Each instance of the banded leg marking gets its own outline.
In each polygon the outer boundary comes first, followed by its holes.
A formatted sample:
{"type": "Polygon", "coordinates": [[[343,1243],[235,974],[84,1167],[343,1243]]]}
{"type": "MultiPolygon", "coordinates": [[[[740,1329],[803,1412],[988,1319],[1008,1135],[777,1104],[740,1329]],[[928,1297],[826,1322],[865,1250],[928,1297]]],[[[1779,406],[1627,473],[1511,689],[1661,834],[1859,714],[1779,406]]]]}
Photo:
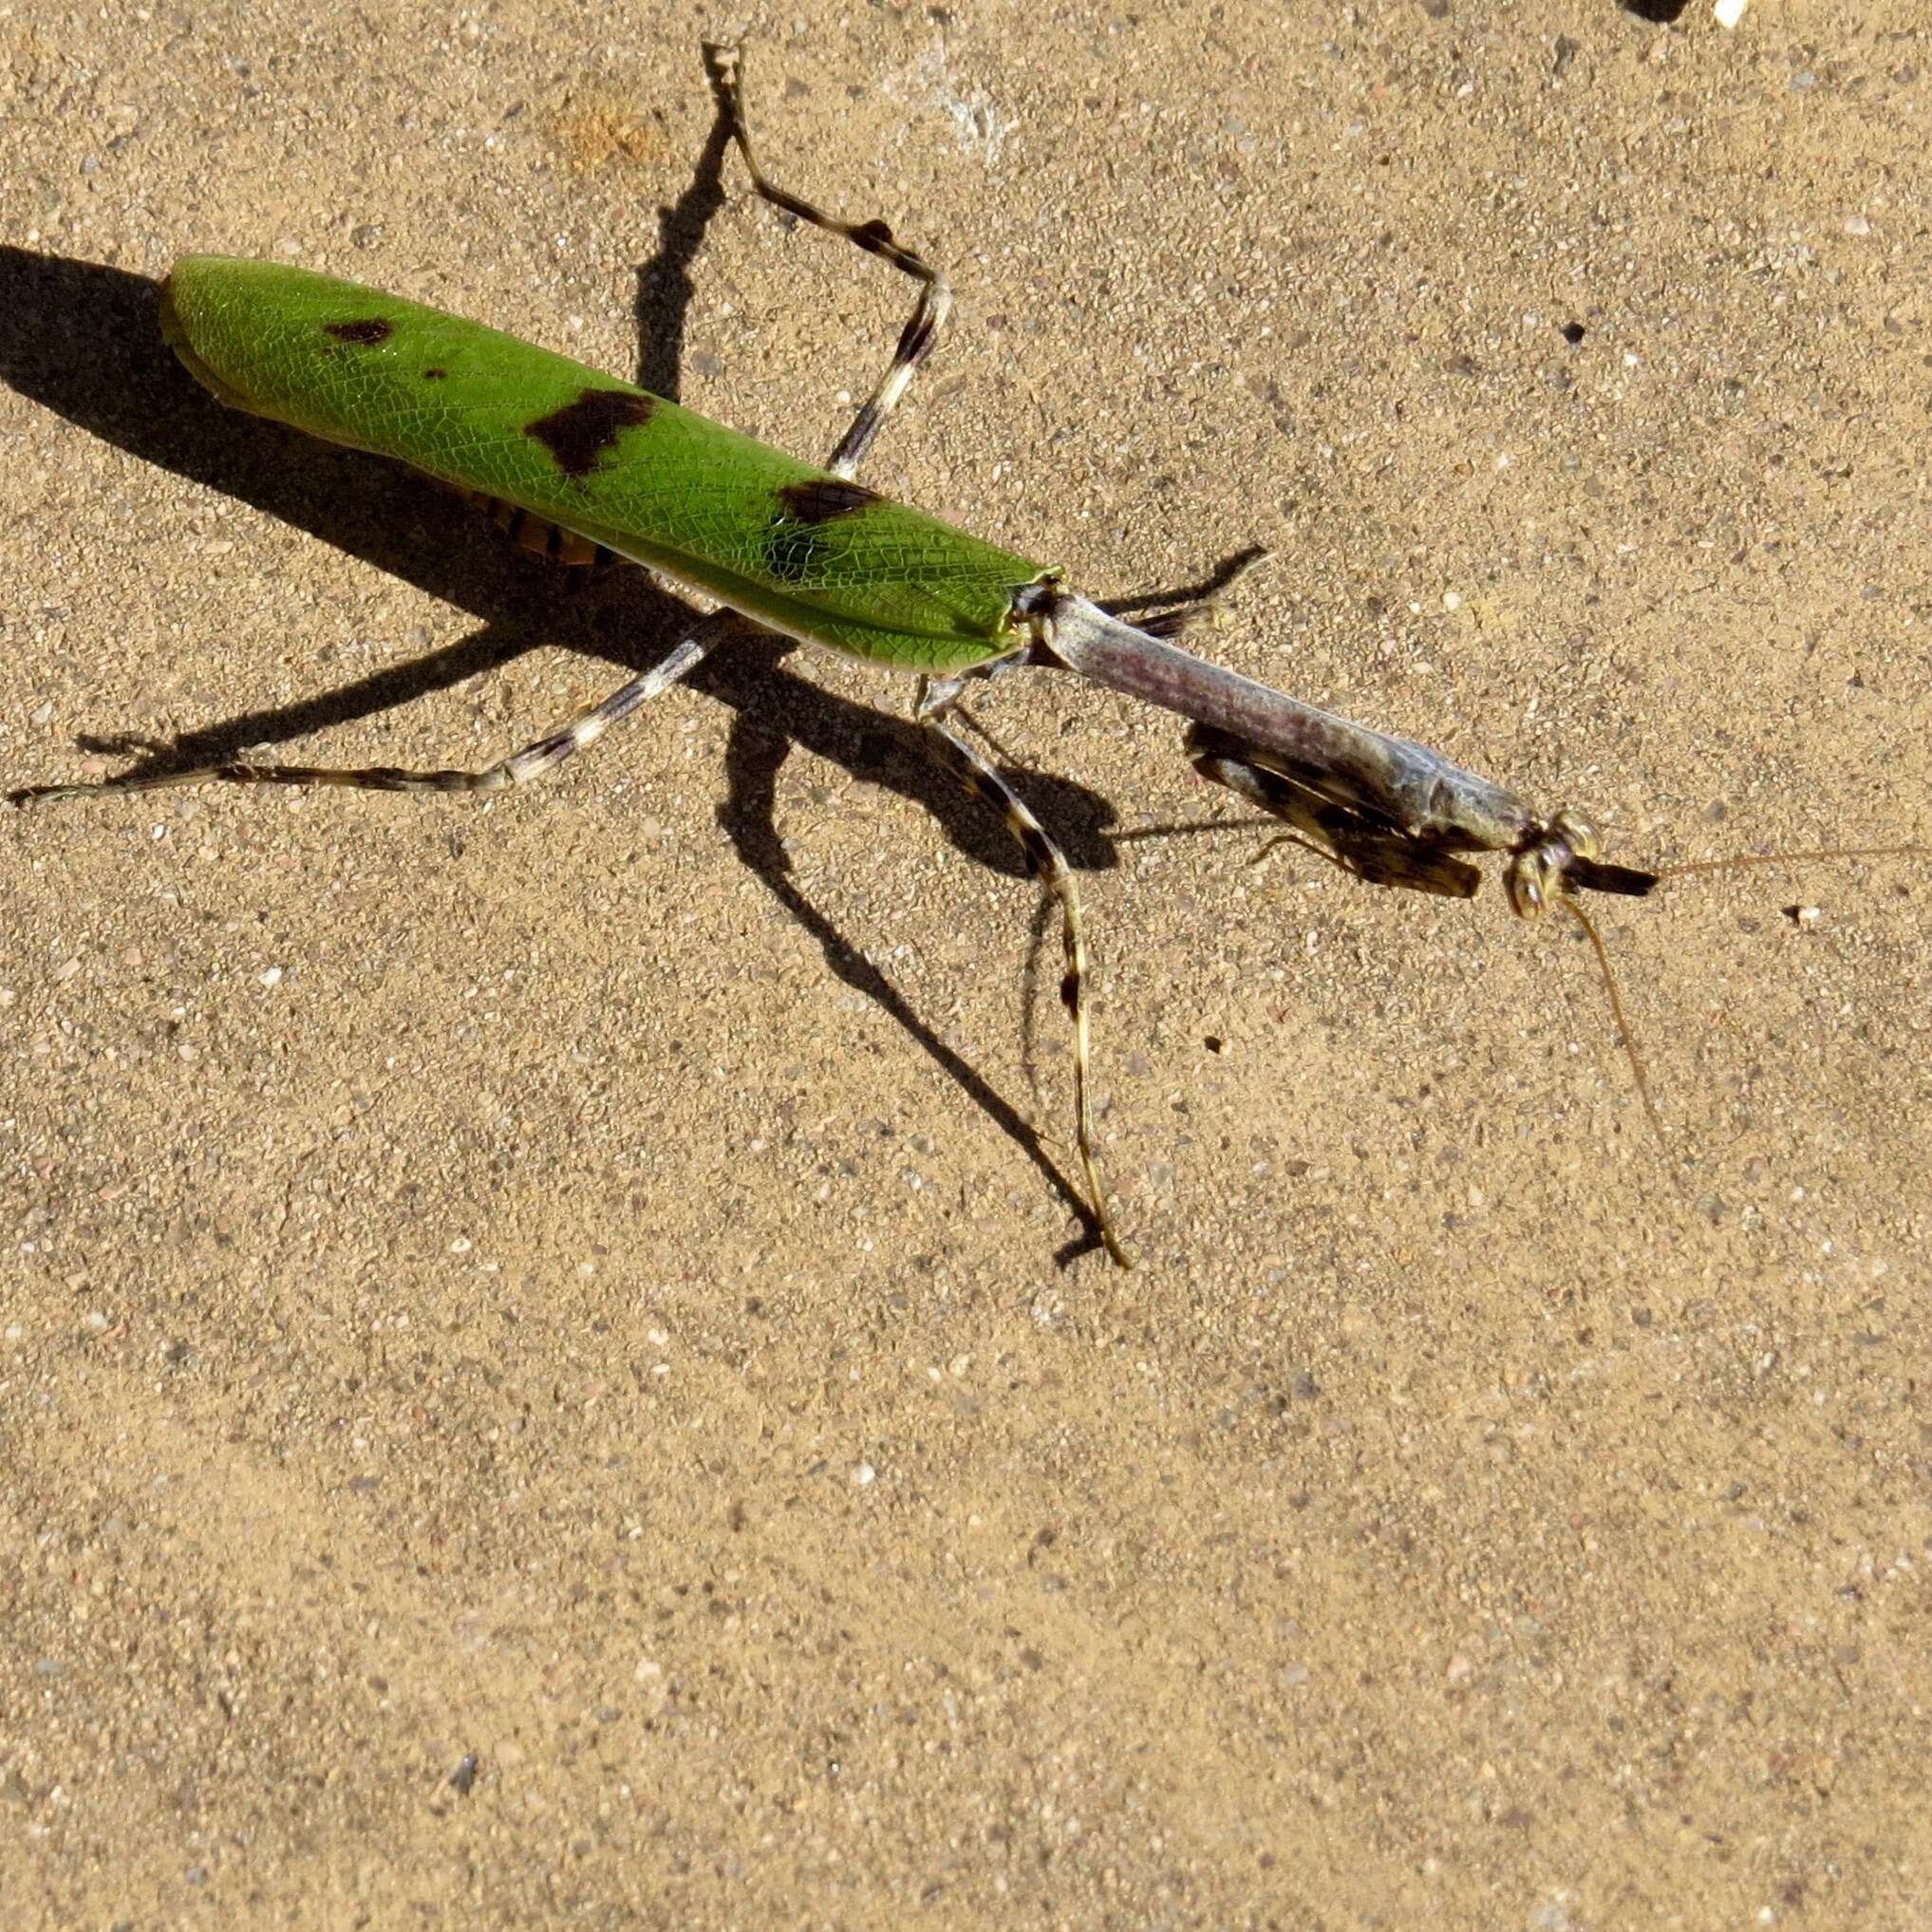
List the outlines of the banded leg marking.
{"type": "Polygon", "coordinates": [[[779,208],[885,260],[923,285],[914,312],[904,328],[891,365],[835,451],[827,467],[839,477],[852,477],[935,341],[952,304],[947,276],[895,238],[887,223],[879,218],[853,224],[830,215],[770,181],[760,167],[753,149],[743,104],[743,54],[740,48],[706,42],[703,48],[707,75],[759,195],[779,208]]]}
{"type": "Polygon", "coordinates": [[[208,782],[333,786],[401,792],[491,793],[541,778],[685,676],[742,620],[727,610],[706,618],[662,661],[604,700],[515,754],[480,770],[409,770],[392,767],[340,768],[228,761],[180,771],[110,778],[90,783],[26,789],[9,795],[17,805],[105,793],[139,792],[208,782]]]}
{"type": "Polygon", "coordinates": [[[947,717],[958,705],[960,679],[922,681],[914,714],[928,741],[972,795],[999,813],[1038,881],[1058,902],[1061,914],[1064,969],[1060,993],[1072,1020],[1075,1036],[1075,1087],[1078,1144],[1093,1214],[1109,1257],[1123,1269],[1134,1265],[1113,1224],[1099,1167],[1089,1097],[1090,1031],[1086,996],[1087,962],[1077,882],[1063,855],[1031,812],[992,767],[952,727],[947,717]]]}

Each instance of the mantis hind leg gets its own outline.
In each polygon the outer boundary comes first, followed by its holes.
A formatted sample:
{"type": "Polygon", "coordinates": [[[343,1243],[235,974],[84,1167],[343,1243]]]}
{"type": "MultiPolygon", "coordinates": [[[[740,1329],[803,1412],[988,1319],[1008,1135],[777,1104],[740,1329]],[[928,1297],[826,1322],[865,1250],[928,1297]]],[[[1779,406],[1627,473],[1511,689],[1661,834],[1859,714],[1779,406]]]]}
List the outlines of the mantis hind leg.
{"type": "Polygon", "coordinates": [[[959,703],[959,680],[923,682],[914,713],[931,747],[972,795],[999,813],[1038,880],[1058,903],[1061,914],[1064,969],[1060,992],[1074,1025],[1077,1138],[1094,1220],[1110,1258],[1122,1268],[1133,1266],[1113,1223],[1100,1172],[1090,1106],[1090,1032],[1086,996],[1088,971],[1078,888],[1065,857],[1030,811],[988,762],[959,735],[949,721],[959,703]]]}
{"type": "Polygon", "coordinates": [[[518,752],[481,769],[410,770],[380,766],[347,768],[226,761],[173,771],[142,771],[92,783],[27,788],[9,795],[16,805],[106,793],[139,792],[214,781],[257,784],[334,786],[402,792],[490,793],[542,778],[689,672],[743,620],[728,610],[706,618],[657,665],[631,680],[607,699],[554,728],[518,752]]]}
{"type": "Polygon", "coordinates": [[[852,477],[938,336],[951,304],[950,288],[944,273],[896,239],[885,220],[847,223],[771,182],[760,169],[752,146],[743,103],[743,54],[740,48],[706,42],[703,48],[707,76],[759,195],[780,209],[884,259],[922,285],[914,312],[904,328],[890,366],[834,452],[827,467],[841,477],[852,477]]]}

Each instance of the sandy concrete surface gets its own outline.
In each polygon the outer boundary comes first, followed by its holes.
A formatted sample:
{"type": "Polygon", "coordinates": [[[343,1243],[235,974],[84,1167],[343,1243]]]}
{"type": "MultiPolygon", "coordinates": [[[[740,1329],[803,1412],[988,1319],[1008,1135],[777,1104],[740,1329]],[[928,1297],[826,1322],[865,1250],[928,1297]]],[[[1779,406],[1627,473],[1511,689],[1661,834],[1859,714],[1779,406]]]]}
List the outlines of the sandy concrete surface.
{"type": "MultiPolygon", "coordinates": [[[[1698,877],[1602,916],[1668,1138],[1650,1134],[1579,935],[1358,884],[1248,830],[1149,835],[1243,815],[1188,771],[1173,721],[1049,675],[1007,681],[979,709],[1081,872],[1094,933],[1100,1123],[1135,1273],[1082,1244],[1055,945],[1000,831],[922,759],[891,677],[747,642],[546,785],[493,802],[200,789],[1,817],[0,1918],[9,1926],[1913,1927],[1932,1924],[1926,1158],[1932,877],[1913,859],[1698,877]]],[[[1760,0],[1728,34],[1698,0],[1670,27],[1606,1],[692,9],[647,1],[448,9],[15,5],[0,9],[0,774],[9,785],[122,769],[118,742],[397,764],[486,763],[652,661],[690,612],[635,572],[569,581],[415,477],[216,408],[156,336],[156,281],[178,253],[213,250],[314,265],[439,303],[657,386],[802,455],[826,451],[910,309],[898,277],[759,205],[718,141],[696,52],[704,31],[747,36],[755,116],[775,175],[853,217],[885,216],[954,275],[956,319],[867,475],[1113,595],[1190,579],[1250,542],[1274,551],[1199,647],[1611,824],[1619,854],[1662,861],[1929,835],[1932,28],[1919,0],[1760,0]]]]}

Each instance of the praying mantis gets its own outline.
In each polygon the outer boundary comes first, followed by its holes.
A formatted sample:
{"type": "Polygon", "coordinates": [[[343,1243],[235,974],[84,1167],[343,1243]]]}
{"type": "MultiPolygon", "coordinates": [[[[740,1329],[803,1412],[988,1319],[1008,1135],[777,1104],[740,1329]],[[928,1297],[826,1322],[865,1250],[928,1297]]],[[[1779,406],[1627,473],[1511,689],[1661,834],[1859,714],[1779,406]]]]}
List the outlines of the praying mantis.
{"type": "Polygon", "coordinates": [[[823,466],[804,462],[634,385],[476,323],[303,269],[211,255],[178,262],[162,293],[163,333],[187,368],[221,402],[347,446],[401,460],[476,501],[518,543],[569,565],[625,558],[720,603],[666,656],[595,705],[482,770],[411,770],[225,762],[14,793],[21,803],[219,780],[485,795],[543,778],[676,684],[725,639],[748,626],[917,677],[913,714],[928,745],[972,795],[999,814],[1060,915],[1064,1001],[1073,1030],[1076,1137],[1095,1231],[1116,1264],[1131,1265],[1103,1185],[1090,1097],[1089,968],[1078,890],[1068,862],[1045,828],[966,735],[963,699],[973,683],[1025,667],[1058,668],[1182,715],[1194,768],[1285,822],[1291,835],[1362,880],[1458,898],[1473,893],[1482,875],[1459,853],[1501,854],[1508,901],[1525,918],[1560,905],[1585,922],[1575,893],[1647,894],[1662,874],[1606,862],[1591,823],[1568,810],[1542,816],[1511,792],[1416,743],[1337,717],[1191,654],[1159,623],[1136,628],[1069,589],[1061,567],[1020,555],[876,494],[856,479],[860,464],[938,338],[952,299],[946,276],[877,220],[844,222],[774,183],[760,167],[747,125],[740,52],[707,45],[705,70],[756,192],[771,204],[882,259],[919,285],[916,304],[883,376],[823,466]]]}

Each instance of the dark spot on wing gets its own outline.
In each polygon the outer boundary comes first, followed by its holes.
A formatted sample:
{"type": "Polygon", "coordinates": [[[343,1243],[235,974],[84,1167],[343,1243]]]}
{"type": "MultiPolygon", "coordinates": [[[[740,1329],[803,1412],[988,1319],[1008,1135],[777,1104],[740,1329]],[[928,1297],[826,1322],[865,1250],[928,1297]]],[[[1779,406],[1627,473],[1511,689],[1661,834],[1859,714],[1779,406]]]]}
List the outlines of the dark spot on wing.
{"type": "Polygon", "coordinates": [[[624,430],[645,424],[652,413],[653,398],[627,390],[586,388],[577,401],[525,425],[525,433],[546,445],[563,472],[575,478],[590,474],[624,430]]]}
{"type": "Polygon", "coordinates": [[[446,378],[446,370],[441,367],[429,367],[422,370],[422,380],[439,381],[446,378]]]}
{"type": "Polygon", "coordinates": [[[794,585],[821,574],[829,547],[823,533],[824,526],[861,513],[881,500],[876,492],[837,477],[815,477],[782,487],[776,495],[780,507],[768,527],[766,541],[767,567],[776,580],[794,585]]]}
{"type": "Polygon", "coordinates": [[[831,477],[810,478],[783,487],[778,494],[787,516],[797,523],[815,526],[860,512],[881,500],[877,493],[848,479],[831,477]]]}
{"type": "Polygon", "coordinates": [[[377,317],[360,320],[325,324],[325,331],[333,338],[344,343],[360,347],[376,347],[386,341],[393,332],[392,324],[377,317]]]}

